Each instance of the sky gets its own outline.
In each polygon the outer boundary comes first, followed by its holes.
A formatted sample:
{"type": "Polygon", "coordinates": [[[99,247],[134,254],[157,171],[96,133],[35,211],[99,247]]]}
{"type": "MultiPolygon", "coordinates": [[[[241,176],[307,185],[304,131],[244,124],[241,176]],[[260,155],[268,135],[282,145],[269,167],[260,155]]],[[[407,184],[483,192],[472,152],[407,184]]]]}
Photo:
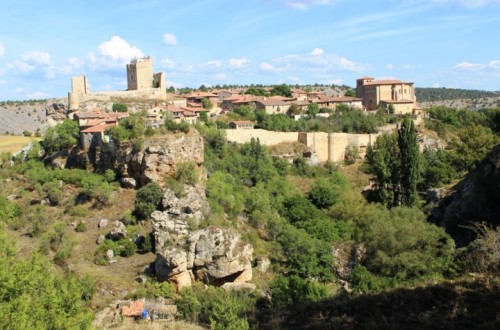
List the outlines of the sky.
{"type": "Polygon", "coordinates": [[[136,57],[150,56],[153,60],[154,72],[165,71],[168,86],[197,88],[201,86],[265,84],[330,84],[354,86],[357,78],[368,76],[378,79],[398,79],[415,83],[415,87],[443,87],[500,91],[500,0],[213,0],[74,0],[52,1],[28,0],[0,0],[0,101],[66,97],[71,88],[71,76],[86,75],[92,92],[112,90],[126,90],[126,64],[136,57]]]}

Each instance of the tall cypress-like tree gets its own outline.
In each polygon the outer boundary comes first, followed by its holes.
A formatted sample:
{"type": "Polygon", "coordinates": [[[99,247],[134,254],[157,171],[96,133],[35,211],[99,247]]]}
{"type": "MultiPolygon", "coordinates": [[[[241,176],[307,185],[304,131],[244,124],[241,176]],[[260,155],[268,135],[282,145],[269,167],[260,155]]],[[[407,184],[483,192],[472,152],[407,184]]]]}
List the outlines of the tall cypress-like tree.
{"type": "Polygon", "coordinates": [[[417,184],[419,177],[420,158],[416,130],[413,121],[408,117],[404,117],[401,127],[398,132],[398,142],[401,164],[400,162],[401,169],[400,173],[401,177],[400,181],[401,187],[401,204],[407,206],[415,206],[417,199],[417,184]]]}

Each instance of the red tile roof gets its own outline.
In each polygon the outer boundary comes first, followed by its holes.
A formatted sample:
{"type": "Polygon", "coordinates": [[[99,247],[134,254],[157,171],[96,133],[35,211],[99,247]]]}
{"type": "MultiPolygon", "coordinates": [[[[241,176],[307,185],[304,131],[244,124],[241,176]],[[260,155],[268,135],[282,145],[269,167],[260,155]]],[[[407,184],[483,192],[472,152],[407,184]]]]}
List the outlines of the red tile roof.
{"type": "Polygon", "coordinates": [[[94,133],[103,132],[107,129],[105,128],[116,126],[115,122],[110,124],[106,124],[96,125],[88,128],[81,131],[81,133],[94,133]]]}

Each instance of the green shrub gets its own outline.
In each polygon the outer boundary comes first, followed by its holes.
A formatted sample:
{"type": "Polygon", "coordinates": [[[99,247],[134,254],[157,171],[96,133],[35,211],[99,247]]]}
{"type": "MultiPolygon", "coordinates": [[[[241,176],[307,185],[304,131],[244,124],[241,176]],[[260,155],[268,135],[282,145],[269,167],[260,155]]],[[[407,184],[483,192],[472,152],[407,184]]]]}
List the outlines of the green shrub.
{"type": "Polygon", "coordinates": [[[123,113],[128,111],[128,106],[125,104],[117,103],[113,103],[112,107],[112,111],[115,112],[121,112],[123,113]]]}
{"type": "Polygon", "coordinates": [[[301,305],[308,302],[314,302],[319,301],[328,297],[328,292],[326,286],[316,282],[293,275],[289,277],[286,277],[282,275],[278,275],[270,284],[270,289],[272,294],[272,298],[271,302],[273,307],[277,309],[281,309],[294,306],[301,305]]]}
{"type": "Polygon", "coordinates": [[[194,161],[191,161],[187,162],[183,162],[178,164],[176,169],[175,178],[180,182],[184,184],[186,184],[195,185],[198,181],[198,177],[197,166],[195,162],[194,161]]]}
{"type": "Polygon", "coordinates": [[[87,230],[87,228],[85,222],[81,221],[79,221],[76,226],[75,229],[76,232],[86,232],[87,230]]]}
{"type": "Polygon", "coordinates": [[[127,257],[131,256],[135,254],[137,250],[137,247],[135,243],[128,239],[123,239],[118,242],[120,246],[120,255],[123,257],[127,257]]]}

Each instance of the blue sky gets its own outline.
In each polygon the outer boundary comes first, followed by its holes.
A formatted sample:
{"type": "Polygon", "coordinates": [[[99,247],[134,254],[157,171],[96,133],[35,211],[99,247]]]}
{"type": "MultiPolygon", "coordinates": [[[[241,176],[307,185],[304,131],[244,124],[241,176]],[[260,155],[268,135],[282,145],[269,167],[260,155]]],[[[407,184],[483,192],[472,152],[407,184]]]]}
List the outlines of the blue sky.
{"type": "Polygon", "coordinates": [[[27,0],[2,0],[0,14],[0,100],[15,100],[66,97],[71,87],[70,78],[74,75],[86,75],[93,91],[126,90],[126,64],[133,58],[147,55],[153,58],[155,72],[165,71],[168,86],[193,87],[229,84],[342,84],[354,86],[357,77],[394,78],[414,82],[416,87],[437,87],[500,90],[500,0],[275,0],[203,0],[199,1],[175,0],[75,0],[53,1],[27,0]]]}

